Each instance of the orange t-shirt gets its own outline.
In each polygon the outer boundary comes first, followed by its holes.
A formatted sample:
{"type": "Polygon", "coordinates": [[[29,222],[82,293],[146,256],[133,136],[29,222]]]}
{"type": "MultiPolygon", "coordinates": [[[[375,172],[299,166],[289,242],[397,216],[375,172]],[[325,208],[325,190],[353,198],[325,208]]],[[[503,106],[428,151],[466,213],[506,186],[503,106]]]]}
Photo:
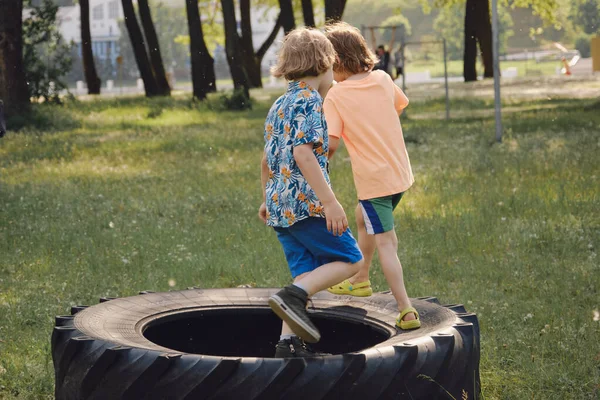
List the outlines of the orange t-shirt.
{"type": "Polygon", "coordinates": [[[373,71],[361,80],[346,80],[335,85],[329,90],[324,103],[324,109],[329,136],[343,139],[350,156],[357,193],[360,200],[366,200],[395,194],[406,191],[413,184],[414,180],[398,114],[410,103],[401,89],[394,83],[387,73],[380,71],[373,71]]]}

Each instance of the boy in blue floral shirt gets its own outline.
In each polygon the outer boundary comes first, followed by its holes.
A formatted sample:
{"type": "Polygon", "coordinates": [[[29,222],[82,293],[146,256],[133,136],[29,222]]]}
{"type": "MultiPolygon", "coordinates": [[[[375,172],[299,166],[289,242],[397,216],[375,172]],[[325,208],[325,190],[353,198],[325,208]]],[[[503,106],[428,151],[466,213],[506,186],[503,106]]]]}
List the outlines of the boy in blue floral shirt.
{"type": "Polygon", "coordinates": [[[294,282],[271,297],[269,303],[274,312],[284,321],[280,340],[276,347],[275,357],[307,357],[315,354],[306,347],[303,341],[314,343],[320,340],[320,333],[308,316],[306,309],[308,297],[352,276],[359,270],[363,258],[356,241],[349,230],[346,215],[331,189],[327,165],[329,143],[323,109],[323,98],[333,81],[332,67],[336,56],[332,45],[322,32],[312,29],[300,28],[288,34],[280,50],[278,63],[273,70],[273,75],[277,77],[283,76],[290,82],[286,93],[277,100],[270,109],[265,125],[265,148],[262,164],[262,179],[264,202],[259,209],[259,217],[275,230],[283,248],[294,282]]]}

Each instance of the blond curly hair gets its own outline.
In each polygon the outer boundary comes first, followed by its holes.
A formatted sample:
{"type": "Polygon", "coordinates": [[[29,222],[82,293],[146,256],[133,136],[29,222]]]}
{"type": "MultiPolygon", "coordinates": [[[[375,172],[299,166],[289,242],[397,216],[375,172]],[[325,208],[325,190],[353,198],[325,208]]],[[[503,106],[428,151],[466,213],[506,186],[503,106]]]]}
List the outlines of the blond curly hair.
{"type": "Polygon", "coordinates": [[[295,80],[309,76],[318,76],[325,72],[332,67],[336,59],[336,54],[333,45],[321,31],[313,28],[299,28],[290,32],[285,38],[280,49],[277,63],[271,70],[272,75],[278,78],[283,77],[288,80],[295,80]]]}

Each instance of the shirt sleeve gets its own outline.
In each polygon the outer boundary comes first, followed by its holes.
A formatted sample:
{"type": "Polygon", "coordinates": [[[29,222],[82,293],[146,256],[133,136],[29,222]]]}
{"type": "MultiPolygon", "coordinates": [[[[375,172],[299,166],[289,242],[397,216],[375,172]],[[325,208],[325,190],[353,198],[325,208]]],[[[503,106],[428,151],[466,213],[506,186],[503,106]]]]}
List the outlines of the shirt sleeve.
{"type": "Polygon", "coordinates": [[[324,132],[324,128],[321,119],[321,113],[317,109],[319,106],[316,101],[303,101],[295,107],[295,112],[290,132],[294,147],[312,143],[317,144],[323,142],[324,132]]]}
{"type": "Polygon", "coordinates": [[[407,97],[402,90],[402,89],[392,82],[394,89],[394,103],[396,111],[399,113],[408,106],[409,102],[408,98],[407,97]]]}
{"type": "Polygon", "coordinates": [[[328,134],[330,137],[341,138],[343,131],[343,121],[335,104],[331,98],[327,97],[324,103],[324,109],[327,126],[328,134]]]}

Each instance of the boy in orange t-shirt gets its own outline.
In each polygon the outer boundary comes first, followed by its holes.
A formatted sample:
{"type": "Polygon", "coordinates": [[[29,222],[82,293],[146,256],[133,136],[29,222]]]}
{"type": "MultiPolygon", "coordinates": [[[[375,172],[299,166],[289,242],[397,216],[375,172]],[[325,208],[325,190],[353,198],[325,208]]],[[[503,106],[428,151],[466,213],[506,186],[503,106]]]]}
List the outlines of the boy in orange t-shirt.
{"type": "Polygon", "coordinates": [[[346,23],[337,23],[326,27],[326,34],[336,50],[338,58],[333,68],[334,79],[339,83],[331,88],[325,100],[324,108],[330,139],[330,157],[342,137],[349,153],[359,201],[356,214],[358,227],[359,244],[365,260],[364,267],[353,277],[328,289],[331,293],[367,296],[372,294],[369,278],[369,268],[375,249],[377,249],[384,274],[396,299],[400,313],[395,324],[402,329],[414,329],[420,327],[419,313],[412,307],[404,285],[402,267],[397,255],[398,241],[394,228],[393,212],[406,190],[410,188],[414,180],[398,116],[408,104],[408,98],[384,71],[372,71],[376,60],[359,31],[346,23]]]}

